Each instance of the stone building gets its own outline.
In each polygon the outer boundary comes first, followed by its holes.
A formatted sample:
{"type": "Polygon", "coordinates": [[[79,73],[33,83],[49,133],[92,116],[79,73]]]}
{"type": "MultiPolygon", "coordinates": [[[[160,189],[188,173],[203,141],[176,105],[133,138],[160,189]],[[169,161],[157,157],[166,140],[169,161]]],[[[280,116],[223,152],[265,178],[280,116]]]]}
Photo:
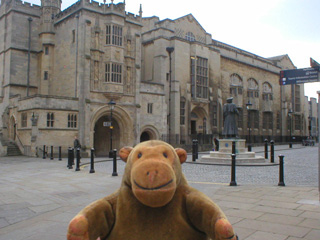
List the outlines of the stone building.
{"type": "Polygon", "coordinates": [[[61,0],[41,0],[41,7],[17,0],[2,0],[0,10],[0,124],[1,154],[6,154],[6,143],[10,140],[17,144],[22,152],[27,155],[36,155],[45,146],[62,147],[64,151],[73,144],[74,136],[78,135],[83,150],[89,152],[93,146],[97,155],[104,156],[113,148],[118,149],[125,145],[134,145],[141,141],[152,139],[162,139],[176,145],[190,145],[193,138],[198,137],[201,143],[211,144],[212,136],[221,136],[223,126],[222,107],[228,97],[232,96],[240,111],[238,123],[240,137],[247,138],[250,125],[252,141],[261,142],[266,138],[281,141],[288,140],[288,119],[294,118],[294,135],[298,137],[307,136],[304,92],[303,85],[279,87],[279,72],[283,69],[296,68],[287,55],[267,59],[213,39],[191,14],[173,20],[169,19],[161,20],[157,17],[142,17],[142,6],[137,16],[125,11],[125,3],[108,3],[102,4],[94,1],[80,0],[61,12],[61,0]],[[250,101],[250,124],[248,124],[248,112],[246,104],[250,101]]]}

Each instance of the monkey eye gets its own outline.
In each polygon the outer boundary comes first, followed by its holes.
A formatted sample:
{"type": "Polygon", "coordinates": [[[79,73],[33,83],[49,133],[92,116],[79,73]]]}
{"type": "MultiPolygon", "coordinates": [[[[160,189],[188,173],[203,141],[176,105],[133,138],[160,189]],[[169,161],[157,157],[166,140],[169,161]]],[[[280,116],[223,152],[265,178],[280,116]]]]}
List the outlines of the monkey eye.
{"type": "Polygon", "coordinates": [[[141,152],[138,154],[138,158],[141,158],[142,157],[142,153],[141,152]]]}
{"type": "Polygon", "coordinates": [[[163,156],[166,158],[168,158],[167,152],[166,154],[164,151],[163,156]]]}

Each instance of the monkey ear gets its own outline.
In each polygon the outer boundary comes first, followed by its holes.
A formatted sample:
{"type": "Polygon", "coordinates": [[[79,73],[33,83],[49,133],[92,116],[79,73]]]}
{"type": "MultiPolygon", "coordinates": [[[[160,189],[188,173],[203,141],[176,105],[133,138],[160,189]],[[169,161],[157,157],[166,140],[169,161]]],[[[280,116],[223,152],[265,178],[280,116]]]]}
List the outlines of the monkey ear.
{"type": "Polygon", "coordinates": [[[185,162],[187,158],[187,153],[184,149],[180,148],[176,148],[175,150],[179,158],[181,164],[185,162]]]}
{"type": "Polygon", "coordinates": [[[131,147],[124,147],[120,149],[119,154],[120,158],[125,162],[127,162],[127,159],[129,155],[133,148],[131,147]]]}

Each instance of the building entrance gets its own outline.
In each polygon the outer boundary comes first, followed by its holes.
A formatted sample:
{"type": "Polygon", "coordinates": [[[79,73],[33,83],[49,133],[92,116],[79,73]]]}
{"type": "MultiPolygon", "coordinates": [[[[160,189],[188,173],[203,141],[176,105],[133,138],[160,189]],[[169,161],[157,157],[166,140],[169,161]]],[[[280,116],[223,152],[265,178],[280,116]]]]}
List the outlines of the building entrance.
{"type": "Polygon", "coordinates": [[[120,132],[119,126],[117,122],[113,117],[112,122],[113,129],[110,128],[110,116],[103,116],[96,122],[94,130],[94,147],[96,156],[103,157],[109,157],[109,152],[111,149],[115,149],[119,150],[119,130],[120,132]],[[111,143],[112,141],[112,145],[111,147],[111,143]]]}
{"type": "Polygon", "coordinates": [[[14,140],[15,142],[16,138],[16,122],[14,117],[12,116],[10,120],[9,131],[9,139],[14,140]]]}
{"type": "Polygon", "coordinates": [[[149,134],[147,132],[143,132],[140,137],[140,142],[142,142],[147,141],[151,139],[149,134]]]}
{"type": "Polygon", "coordinates": [[[192,120],[191,123],[191,134],[197,134],[196,125],[196,121],[192,120]]]}

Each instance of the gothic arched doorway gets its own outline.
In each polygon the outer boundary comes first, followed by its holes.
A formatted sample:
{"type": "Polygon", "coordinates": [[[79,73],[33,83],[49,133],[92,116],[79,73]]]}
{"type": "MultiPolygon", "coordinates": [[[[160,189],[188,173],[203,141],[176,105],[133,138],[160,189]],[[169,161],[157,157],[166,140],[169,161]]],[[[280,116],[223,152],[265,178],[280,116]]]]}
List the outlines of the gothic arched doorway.
{"type": "Polygon", "coordinates": [[[203,134],[207,134],[208,124],[208,115],[205,110],[201,107],[197,107],[192,110],[190,120],[190,131],[191,135],[203,134]]]}
{"type": "Polygon", "coordinates": [[[140,142],[142,142],[150,140],[150,136],[147,132],[143,132],[140,137],[140,142]]]}
{"type": "Polygon", "coordinates": [[[113,117],[112,122],[113,129],[110,128],[110,116],[104,116],[100,117],[96,123],[94,129],[94,147],[96,156],[104,156],[108,157],[109,156],[109,152],[111,149],[115,149],[119,149],[120,139],[120,129],[118,123],[113,117]],[[112,142],[112,148],[111,147],[111,140],[112,142]],[[112,135],[112,140],[111,138],[112,135]]]}
{"type": "Polygon", "coordinates": [[[140,142],[151,140],[154,140],[159,139],[159,135],[158,130],[153,126],[150,125],[146,126],[142,128],[142,132],[140,136],[140,142]]]}
{"type": "Polygon", "coordinates": [[[10,119],[9,128],[9,139],[11,139],[15,141],[16,139],[16,121],[14,116],[13,115],[10,119]]]}

